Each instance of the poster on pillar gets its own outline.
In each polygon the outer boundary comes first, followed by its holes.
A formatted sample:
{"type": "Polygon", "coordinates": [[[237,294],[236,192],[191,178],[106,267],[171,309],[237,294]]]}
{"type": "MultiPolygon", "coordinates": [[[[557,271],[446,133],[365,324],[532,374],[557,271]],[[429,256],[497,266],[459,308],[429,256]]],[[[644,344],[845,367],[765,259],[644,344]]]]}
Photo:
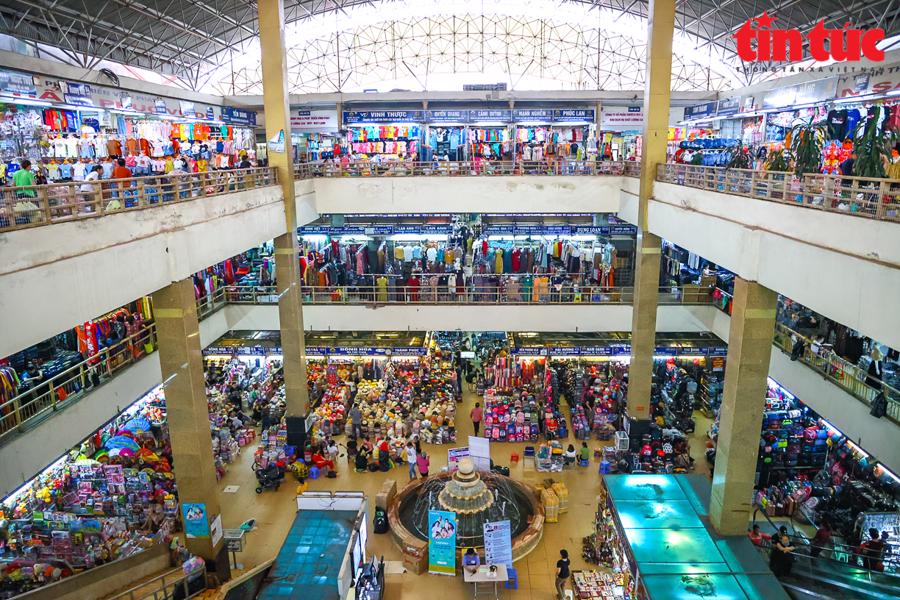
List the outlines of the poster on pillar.
{"type": "Polygon", "coordinates": [[[184,530],[187,538],[210,538],[210,529],[206,505],[205,503],[182,503],[182,511],[184,526],[184,530]]]}
{"type": "Polygon", "coordinates": [[[269,140],[267,146],[269,152],[278,153],[284,153],[285,149],[285,134],[284,129],[281,129],[278,134],[269,140]]]}

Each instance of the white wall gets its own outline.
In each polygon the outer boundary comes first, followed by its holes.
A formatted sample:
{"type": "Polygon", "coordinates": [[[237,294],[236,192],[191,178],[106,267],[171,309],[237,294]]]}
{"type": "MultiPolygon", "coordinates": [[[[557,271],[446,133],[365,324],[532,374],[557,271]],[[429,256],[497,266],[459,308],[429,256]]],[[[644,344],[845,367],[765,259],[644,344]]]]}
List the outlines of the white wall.
{"type": "MultiPolygon", "coordinates": [[[[551,305],[547,306],[457,305],[388,305],[375,308],[364,305],[304,305],[303,312],[305,329],[314,331],[333,330],[400,331],[413,330],[516,331],[631,331],[631,305],[551,305]]],[[[230,305],[221,310],[230,330],[277,330],[279,326],[278,307],[273,305],[230,305]]],[[[690,309],[712,307],[659,306],[657,330],[663,332],[695,332],[708,330],[690,309]]]]}
{"type": "MultiPolygon", "coordinates": [[[[162,381],[158,351],[139,361],[93,391],[57,412],[0,447],[0,497],[4,496],[94,432],[97,428],[123,410],[162,381]]],[[[201,346],[206,347],[225,334],[228,329],[225,311],[218,311],[200,323],[201,346]]]]}
{"type": "Polygon", "coordinates": [[[0,234],[0,332],[0,356],[6,356],[154,291],[282,233],[284,229],[284,209],[280,186],[263,188],[107,216],[15,231],[0,234]]]}
{"type": "Polygon", "coordinates": [[[433,212],[437,213],[458,212],[493,213],[595,213],[616,212],[619,208],[619,191],[623,177],[616,176],[579,176],[565,177],[543,176],[490,176],[476,177],[460,176],[456,177],[336,177],[314,179],[315,209],[317,213],[412,213],[433,212]]]}
{"type": "MultiPolygon", "coordinates": [[[[833,319],[894,347],[900,347],[900,311],[896,311],[896,298],[900,297],[900,225],[701,190],[656,182],[649,212],[649,227],[652,232],[751,280],[756,281],[833,319]]],[[[630,187],[621,192],[622,208],[619,215],[634,223],[637,199],[630,187]]]]}
{"type": "MultiPolygon", "coordinates": [[[[898,427],[886,418],[877,419],[869,415],[869,407],[836,385],[825,379],[800,361],[791,361],[789,356],[773,345],[768,374],[784,387],[856,442],[864,449],[883,462],[894,471],[900,470],[900,447],[897,443],[898,427]]],[[[731,317],[718,309],[698,306],[698,310],[692,310],[693,316],[722,340],[728,341],[731,317]]]]}

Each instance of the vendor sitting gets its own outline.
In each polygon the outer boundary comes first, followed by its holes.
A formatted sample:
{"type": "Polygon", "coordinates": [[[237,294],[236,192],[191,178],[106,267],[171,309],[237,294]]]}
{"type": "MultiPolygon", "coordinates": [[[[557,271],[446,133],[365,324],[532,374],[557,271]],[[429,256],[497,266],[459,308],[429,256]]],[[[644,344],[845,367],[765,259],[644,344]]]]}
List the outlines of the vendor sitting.
{"type": "Polygon", "coordinates": [[[477,573],[480,563],[480,558],[474,548],[470,547],[466,551],[463,557],[462,563],[465,571],[471,574],[477,573]]]}

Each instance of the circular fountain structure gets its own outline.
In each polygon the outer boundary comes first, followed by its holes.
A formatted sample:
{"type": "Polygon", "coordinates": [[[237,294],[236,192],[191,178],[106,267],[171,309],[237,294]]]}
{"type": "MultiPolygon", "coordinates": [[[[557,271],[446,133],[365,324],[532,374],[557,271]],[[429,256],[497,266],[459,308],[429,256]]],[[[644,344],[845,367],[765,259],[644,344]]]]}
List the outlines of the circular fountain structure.
{"type": "Polygon", "coordinates": [[[428,514],[431,509],[454,512],[457,517],[457,548],[462,550],[471,547],[480,548],[484,546],[483,523],[510,520],[514,560],[523,557],[535,547],[541,538],[545,513],[539,499],[527,485],[496,473],[476,471],[472,459],[463,459],[454,474],[444,473],[411,483],[398,493],[390,503],[388,516],[394,540],[404,553],[407,567],[421,573],[427,563],[428,514]]]}

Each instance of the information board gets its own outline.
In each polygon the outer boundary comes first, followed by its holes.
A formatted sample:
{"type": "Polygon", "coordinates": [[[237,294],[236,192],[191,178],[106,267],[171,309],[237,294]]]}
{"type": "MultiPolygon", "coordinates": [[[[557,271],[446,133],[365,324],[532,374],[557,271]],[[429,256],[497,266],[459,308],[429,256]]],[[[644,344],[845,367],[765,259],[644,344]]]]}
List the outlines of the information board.
{"type": "Polygon", "coordinates": [[[483,524],[485,560],[487,565],[496,565],[503,564],[509,569],[513,567],[512,547],[511,538],[511,524],[509,520],[494,522],[487,522],[483,524]]]}

